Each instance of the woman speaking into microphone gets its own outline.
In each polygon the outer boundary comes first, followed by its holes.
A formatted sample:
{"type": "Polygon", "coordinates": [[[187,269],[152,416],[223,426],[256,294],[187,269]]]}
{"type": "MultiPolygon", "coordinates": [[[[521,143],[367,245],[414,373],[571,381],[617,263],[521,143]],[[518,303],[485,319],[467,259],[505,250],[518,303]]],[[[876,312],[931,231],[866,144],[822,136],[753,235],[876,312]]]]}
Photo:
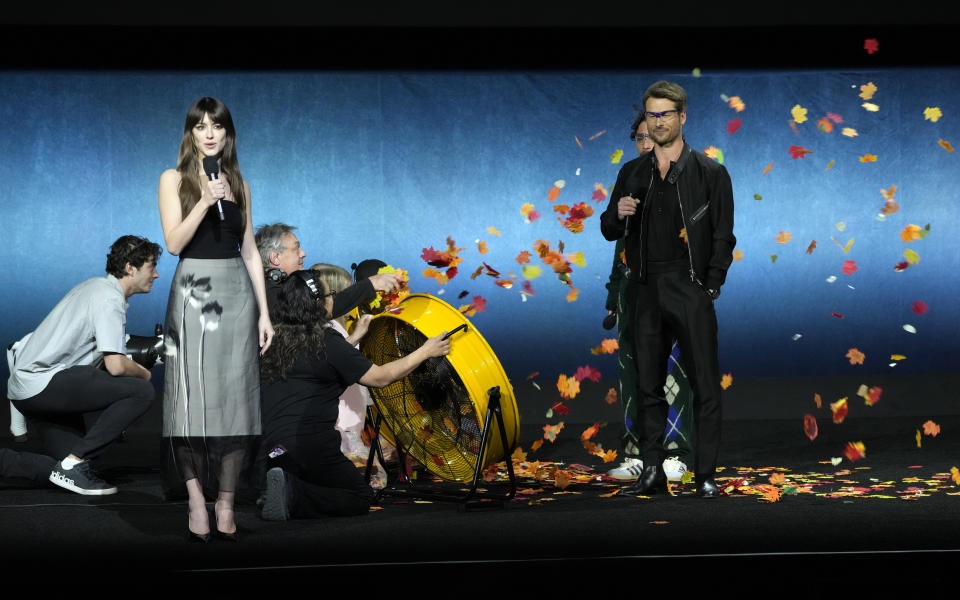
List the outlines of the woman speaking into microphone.
{"type": "Polygon", "coordinates": [[[159,209],[167,250],[180,258],[170,289],[165,326],[165,376],[163,410],[163,435],[170,448],[178,472],[187,489],[189,504],[188,541],[208,542],[212,534],[232,542],[237,540],[234,504],[240,472],[251,457],[261,431],[258,351],[262,355],[270,346],[274,333],[267,307],[263,272],[253,233],[250,187],[241,175],[236,152],[236,131],[228,108],[217,98],[205,97],[193,102],[186,115],[176,168],[165,170],[159,181],[159,209]],[[206,506],[207,496],[216,498],[214,509],[216,528],[212,530],[206,506]]]}

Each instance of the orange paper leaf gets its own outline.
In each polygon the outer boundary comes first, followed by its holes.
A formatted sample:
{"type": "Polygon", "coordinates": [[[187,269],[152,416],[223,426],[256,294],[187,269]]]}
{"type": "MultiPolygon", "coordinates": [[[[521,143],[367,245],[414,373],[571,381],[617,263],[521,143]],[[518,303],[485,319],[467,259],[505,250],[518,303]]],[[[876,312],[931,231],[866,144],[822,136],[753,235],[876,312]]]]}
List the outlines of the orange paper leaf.
{"type": "Polygon", "coordinates": [[[618,398],[618,394],[616,388],[610,388],[605,396],[605,400],[607,404],[613,404],[617,402],[618,398]]]}
{"type": "Polygon", "coordinates": [[[940,426],[931,420],[927,420],[923,425],[924,434],[932,437],[936,437],[940,432],[940,426]]]}
{"type": "Polygon", "coordinates": [[[856,348],[850,348],[845,356],[848,358],[851,365],[859,364],[862,365],[866,356],[856,348]]]}
{"type": "Polygon", "coordinates": [[[785,244],[789,242],[792,238],[792,234],[787,231],[780,231],[775,239],[778,244],[785,244]]]}

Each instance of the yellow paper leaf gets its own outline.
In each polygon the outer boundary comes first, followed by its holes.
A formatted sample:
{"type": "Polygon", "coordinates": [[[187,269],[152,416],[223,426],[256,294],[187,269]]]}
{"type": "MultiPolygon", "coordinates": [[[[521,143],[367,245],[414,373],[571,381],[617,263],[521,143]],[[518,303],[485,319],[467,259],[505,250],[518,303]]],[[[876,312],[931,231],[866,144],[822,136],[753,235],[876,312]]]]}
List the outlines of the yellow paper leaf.
{"type": "Polygon", "coordinates": [[[835,162],[836,161],[832,159],[828,164],[825,169],[825,170],[829,170],[834,166],[835,162]]]}
{"type": "Polygon", "coordinates": [[[872,162],[876,162],[878,157],[874,155],[868,153],[863,156],[859,157],[860,162],[863,163],[872,162]]]}
{"type": "Polygon", "coordinates": [[[920,259],[919,255],[911,249],[907,249],[903,254],[904,258],[906,258],[909,264],[913,265],[918,263],[920,259]]]}
{"type": "Polygon", "coordinates": [[[924,109],[924,118],[933,122],[937,122],[942,116],[942,113],[939,107],[928,107],[924,109]]]}
{"type": "Polygon", "coordinates": [[[488,233],[500,237],[502,233],[495,228],[491,226],[487,228],[488,233]]]}
{"type": "Polygon", "coordinates": [[[892,360],[899,361],[908,358],[904,355],[900,354],[894,354],[890,356],[891,361],[892,360]]]}
{"type": "Polygon", "coordinates": [[[878,88],[872,81],[868,83],[860,86],[861,93],[860,91],[859,97],[865,100],[871,99],[876,92],[878,88]]]}
{"type": "Polygon", "coordinates": [[[789,242],[792,238],[792,234],[787,231],[780,231],[775,239],[778,244],[785,244],[789,242]]]}
{"type": "Polygon", "coordinates": [[[618,149],[610,156],[611,164],[619,164],[620,161],[623,155],[623,149],[618,149]]]}
{"type": "Polygon", "coordinates": [[[791,114],[795,122],[799,124],[805,122],[807,119],[807,109],[802,107],[797,103],[791,110],[791,114]]]}
{"type": "Polygon", "coordinates": [[[922,437],[921,432],[918,428],[915,435],[916,445],[919,448],[923,447],[922,446],[922,437]]]}
{"type": "Polygon", "coordinates": [[[879,111],[879,106],[873,103],[863,103],[862,105],[864,109],[865,109],[870,112],[875,112],[879,111]]]}
{"type": "Polygon", "coordinates": [[[743,257],[743,253],[740,249],[735,249],[733,253],[733,259],[735,262],[739,262],[743,257]]]}
{"type": "Polygon", "coordinates": [[[734,96],[729,98],[729,107],[736,110],[736,112],[740,112],[745,109],[745,105],[739,96],[734,96]]]}
{"type": "Polygon", "coordinates": [[[534,211],[534,205],[530,203],[524,203],[521,208],[520,212],[525,216],[527,216],[533,209],[534,211]]]}
{"type": "Polygon", "coordinates": [[[843,128],[841,132],[843,136],[850,137],[858,137],[858,133],[855,128],[851,128],[847,127],[849,128],[843,128]]]}
{"type": "Polygon", "coordinates": [[[723,390],[728,389],[732,384],[733,380],[731,372],[727,374],[723,374],[721,378],[721,386],[723,390]]]}
{"type": "Polygon", "coordinates": [[[585,260],[585,256],[583,252],[575,252],[577,253],[569,254],[565,255],[568,260],[572,263],[578,265],[576,266],[585,267],[586,265],[585,260]]]}
{"type": "Polygon", "coordinates": [[[534,265],[524,265],[522,269],[523,276],[527,279],[535,279],[539,277],[542,273],[541,267],[534,265]]]}

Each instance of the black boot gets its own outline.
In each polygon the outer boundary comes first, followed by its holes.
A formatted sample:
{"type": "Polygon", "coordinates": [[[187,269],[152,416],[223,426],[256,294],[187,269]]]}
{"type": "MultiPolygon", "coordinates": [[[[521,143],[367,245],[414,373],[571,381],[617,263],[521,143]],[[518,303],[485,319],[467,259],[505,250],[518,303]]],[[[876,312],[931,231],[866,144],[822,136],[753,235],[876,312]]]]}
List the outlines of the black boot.
{"type": "Polygon", "coordinates": [[[704,498],[716,498],[720,496],[720,491],[712,475],[697,484],[697,495],[704,498]]]}
{"type": "Polygon", "coordinates": [[[665,474],[661,468],[655,465],[651,465],[645,467],[636,481],[622,490],[621,494],[634,495],[650,495],[658,493],[660,491],[667,492],[667,479],[665,474]]]}

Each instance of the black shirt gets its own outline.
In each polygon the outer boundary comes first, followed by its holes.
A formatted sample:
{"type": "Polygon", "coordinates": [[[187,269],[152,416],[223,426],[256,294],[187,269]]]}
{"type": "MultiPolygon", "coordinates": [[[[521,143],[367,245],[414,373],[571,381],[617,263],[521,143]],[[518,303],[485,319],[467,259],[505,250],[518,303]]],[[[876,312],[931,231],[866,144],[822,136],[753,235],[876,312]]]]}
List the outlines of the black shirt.
{"type": "MultiPolygon", "coordinates": [[[[688,253],[686,244],[680,236],[683,225],[677,189],[676,185],[663,180],[655,167],[652,187],[649,192],[648,200],[650,204],[647,220],[646,258],[648,262],[686,261],[688,253]]],[[[680,270],[684,270],[687,266],[682,266],[680,270]]]]}
{"type": "Polygon", "coordinates": [[[180,254],[180,258],[218,259],[239,257],[244,229],[244,215],[235,202],[222,200],[225,221],[220,221],[217,206],[211,206],[196,230],[191,240],[180,254]]]}
{"type": "Polygon", "coordinates": [[[329,328],[325,330],[324,349],[319,353],[303,350],[285,379],[265,380],[261,383],[261,410],[264,441],[270,449],[276,444],[291,444],[296,437],[334,429],[338,415],[339,398],[346,388],[355,383],[368,371],[373,364],[336,331],[329,328]]]}

